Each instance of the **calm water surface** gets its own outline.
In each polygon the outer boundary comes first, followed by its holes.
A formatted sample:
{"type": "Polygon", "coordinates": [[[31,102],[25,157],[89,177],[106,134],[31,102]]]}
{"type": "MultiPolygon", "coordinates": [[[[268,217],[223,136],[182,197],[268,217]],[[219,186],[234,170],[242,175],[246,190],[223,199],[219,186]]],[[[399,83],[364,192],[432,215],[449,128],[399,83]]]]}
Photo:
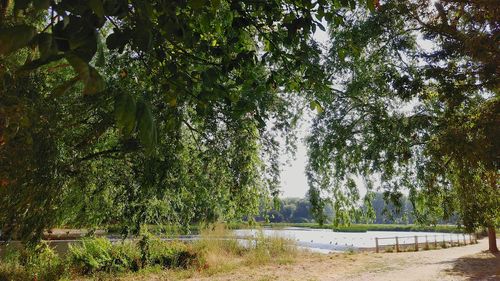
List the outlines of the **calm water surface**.
{"type": "MultiPolygon", "coordinates": [[[[425,242],[425,237],[421,236],[427,236],[429,243],[434,242],[436,238],[438,242],[443,241],[443,238],[449,240],[451,238],[456,241],[459,237],[463,242],[463,234],[456,234],[432,232],[380,231],[356,232],[334,232],[329,229],[290,228],[282,229],[265,229],[261,230],[247,229],[235,230],[237,236],[246,236],[255,237],[259,235],[260,231],[266,236],[279,236],[295,240],[299,247],[306,248],[316,252],[321,252],[325,253],[370,248],[375,248],[375,238],[394,237],[399,236],[399,244],[409,244],[414,243],[414,236],[419,236],[419,243],[425,242]]],[[[379,245],[384,245],[395,244],[394,239],[379,240],[379,245]]]]}

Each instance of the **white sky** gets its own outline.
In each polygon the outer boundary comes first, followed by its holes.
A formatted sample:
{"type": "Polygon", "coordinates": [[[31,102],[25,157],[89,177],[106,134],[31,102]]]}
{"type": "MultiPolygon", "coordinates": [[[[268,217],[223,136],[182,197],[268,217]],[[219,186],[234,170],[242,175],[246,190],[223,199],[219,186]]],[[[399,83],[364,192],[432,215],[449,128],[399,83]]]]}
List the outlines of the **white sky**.
{"type": "MultiPolygon", "coordinates": [[[[282,155],[282,163],[289,159],[289,164],[284,165],[281,175],[281,190],[282,192],[281,197],[297,197],[304,198],[308,189],[307,179],[305,173],[305,169],[307,162],[307,150],[304,139],[308,134],[312,120],[312,117],[306,116],[298,127],[297,130],[297,134],[298,138],[297,143],[296,157],[293,159],[286,155],[282,155]]],[[[315,40],[324,45],[327,46],[328,40],[328,33],[318,28],[317,29],[314,35],[315,40]]],[[[328,24],[324,21],[321,22],[326,29],[328,24]]]]}
{"type": "Polygon", "coordinates": [[[290,163],[284,166],[281,175],[281,190],[282,192],[281,197],[297,197],[304,198],[308,188],[307,179],[305,173],[305,169],[307,162],[307,149],[305,145],[304,140],[310,127],[310,119],[302,123],[302,125],[298,129],[297,135],[298,137],[296,155],[295,159],[290,159],[290,156],[282,155],[282,162],[289,160],[290,163]]]}

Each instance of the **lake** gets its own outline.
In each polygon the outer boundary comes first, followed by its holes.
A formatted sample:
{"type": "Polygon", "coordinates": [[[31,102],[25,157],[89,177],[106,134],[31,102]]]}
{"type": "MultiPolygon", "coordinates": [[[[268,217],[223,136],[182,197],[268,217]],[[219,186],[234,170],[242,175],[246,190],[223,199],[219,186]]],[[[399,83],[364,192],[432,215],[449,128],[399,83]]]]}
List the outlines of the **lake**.
{"type": "MultiPolygon", "coordinates": [[[[350,232],[334,232],[330,229],[316,229],[291,227],[280,229],[264,229],[260,230],[250,229],[245,229],[235,230],[236,235],[240,237],[242,236],[257,237],[261,231],[264,236],[278,236],[288,238],[294,240],[299,247],[322,253],[337,252],[351,250],[359,250],[371,248],[375,248],[375,238],[394,237],[399,236],[399,244],[409,244],[414,243],[414,236],[419,236],[419,243],[426,242],[422,236],[427,236],[429,243],[435,241],[435,239],[439,242],[445,239],[449,241],[451,237],[455,242],[458,238],[463,241],[463,234],[448,233],[428,232],[387,231],[350,232]]],[[[394,239],[384,239],[379,241],[380,246],[394,244],[394,239]]]]}

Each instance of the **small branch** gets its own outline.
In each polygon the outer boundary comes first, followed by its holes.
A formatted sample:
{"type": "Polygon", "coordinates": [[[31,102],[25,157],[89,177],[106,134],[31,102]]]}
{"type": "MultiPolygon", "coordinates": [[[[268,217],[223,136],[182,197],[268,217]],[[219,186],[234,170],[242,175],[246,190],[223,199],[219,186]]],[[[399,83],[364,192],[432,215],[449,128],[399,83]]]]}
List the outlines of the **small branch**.
{"type": "Polygon", "coordinates": [[[112,149],[106,150],[91,154],[77,160],[76,162],[78,163],[96,158],[103,156],[107,154],[111,154],[119,152],[122,152],[122,150],[118,148],[114,148],[112,149]]]}
{"type": "Polygon", "coordinates": [[[53,72],[58,69],[61,68],[67,67],[71,65],[67,63],[62,63],[64,64],[55,65],[57,66],[50,67],[46,70],[49,72],[53,72]]]}
{"type": "MultiPolygon", "coordinates": [[[[52,27],[54,23],[54,20],[60,16],[57,15],[53,16],[53,13],[52,14],[52,18],[51,16],[50,23],[39,33],[41,33],[45,32],[48,28],[52,27]]],[[[53,12],[53,10],[51,11],[53,12]]]]}
{"type": "Polygon", "coordinates": [[[114,28],[121,29],[119,27],[111,17],[107,16],[106,15],[106,19],[107,19],[116,27],[114,28]]]}

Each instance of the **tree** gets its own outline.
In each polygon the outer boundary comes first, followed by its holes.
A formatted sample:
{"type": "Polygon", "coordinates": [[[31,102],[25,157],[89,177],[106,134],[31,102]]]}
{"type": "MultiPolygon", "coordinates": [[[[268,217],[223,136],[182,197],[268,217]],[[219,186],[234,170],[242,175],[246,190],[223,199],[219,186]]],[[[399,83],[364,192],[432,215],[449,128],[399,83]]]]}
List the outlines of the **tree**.
{"type": "Polygon", "coordinates": [[[59,225],[93,226],[110,223],[124,223],[126,232],[139,233],[140,224],[166,222],[186,225],[194,221],[236,217],[256,213],[262,197],[277,196],[278,164],[276,134],[289,135],[306,99],[312,99],[312,93],[323,91],[326,86],[320,62],[321,49],[311,36],[317,28],[324,29],[320,21],[341,21],[335,10],[343,6],[354,6],[357,1],[335,1],[333,5],[326,1],[148,1],[144,0],[46,1],[0,1],[0,111],[0,181],[0,221],[3,236],[37,241],[44,229],[59,225]]]}
{"type": "MultiPolygon", "coordinates": [[[[435,223],[441,218],[447,219],[457,211],[462,223],[470,230],[482,225],[493,231],[500,217],[499,203],[498,166],[499,145],[497,141],[500,110],[498,94],[498,47],[494,40],[498,35],[497,5],[479,1],[444,1],[433,6],[427,1],[386,1],[374,13],[361,8],[354,11],[345,11],[345,20],[341,27],[332,32],[328,62],[330,75],[337,86],[317,99],[325,111],[318,114],[314,122],[312,136],[308,139],[309,149],[308,177],[314,202],[333,202],[337,209],[348,215],[357,215],[356,208],[358,197],[353,178],[359,175],[365,179],[369,191],[373,189],[374,179],[397,200],[402,195],[401,188],[408,188],[416,220],[421,223],[435,223]],[[431,47],[420,46],[425,40],[431,43],[431,47]]],[[[490,251],[496,250],[494,235],[490,235],[490,251]]]]}

